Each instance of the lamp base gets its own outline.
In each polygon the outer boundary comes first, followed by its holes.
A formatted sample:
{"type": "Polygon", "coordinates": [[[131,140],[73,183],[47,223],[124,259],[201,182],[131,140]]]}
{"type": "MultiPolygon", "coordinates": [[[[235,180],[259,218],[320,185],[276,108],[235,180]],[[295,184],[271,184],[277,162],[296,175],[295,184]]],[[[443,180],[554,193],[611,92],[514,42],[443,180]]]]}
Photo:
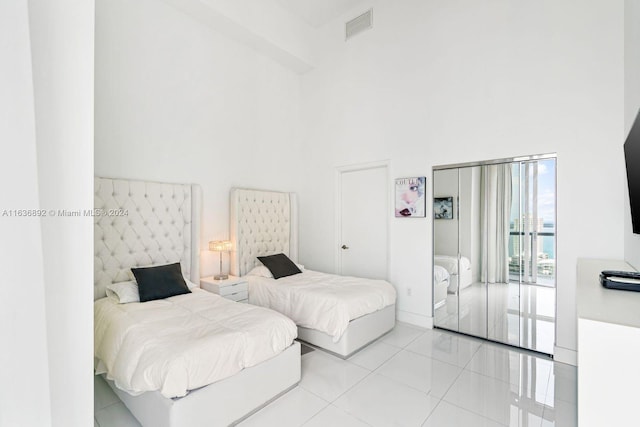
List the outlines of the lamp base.
{"type": "Polygon", "coordinates": [[[214,280],[224,280],[228,279],[229,276],[225,274],[214,275],[214,280]]]}

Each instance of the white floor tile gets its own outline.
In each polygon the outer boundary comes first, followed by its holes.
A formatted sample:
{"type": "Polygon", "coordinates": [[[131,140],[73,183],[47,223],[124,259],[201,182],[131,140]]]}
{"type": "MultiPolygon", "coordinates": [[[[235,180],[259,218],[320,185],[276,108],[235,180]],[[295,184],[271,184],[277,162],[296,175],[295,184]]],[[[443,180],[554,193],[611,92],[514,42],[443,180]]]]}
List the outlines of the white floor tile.
{"type": "Polygon", "coordinates": [[[261,427],[296,427],[302,425],[329,404],[328,403],[311,393],[299,387],[297,387],[253,415],[238,425],[244,427],[258,426],[261,427]]]}
{"type": "Polygon", "coordinates": [[[110,387],[101,376],[94,376],[94,411],[97,411],[120,401],[117,396],[110,387]]]}
{"type": "Polygon", "coordinates": [[[546,406],[543,414],[542,427],[577,427],[578,425],[577,405],[559,400],[556,400],[553,407],[546,406]]]}
{"type": "Polygon", "coordinates": [[[424,334],[406,347],[407,350],[438,360],[461,367],[465,367],[472,358],[481,345],[479,341],[450,333],[441,332],[433,330],[424,334]]]}
{"type": "Polygon", "coordinates": [[[417,389],[438,398],[442,398],[451,385],[452,385],[462,370],[461,368],[415,353],[406,350],[402,350],[375,372],[396,380],[404,384],[417,389]]]}
{"type": "Polygon", "coordinates": [[[333,401],[360,381],[370,373],[370,371],[354,364],[319,351],[315,351],[306,355],[302,360],[302,377],[300,386],[329,402],[333,401]]]}
{"type": "Polygon", "coordinates": [[[438,402],[436,398],[381,375],[374,373],[338,399],[334,404],[348,413],[374,426],[420,426],[426,419],[438,402]]]}
{"type": "Polygon", "coordinates": [[[538,357],[502,346],[487,344],[482,345],[468,364],[465,369],[506,382],[529,390],[532,394],[545,395],[548,385],[553,363],[550,359],[538,357]]]}
{"type": "Polygon", "coordinates": [[[384,363],[400,351],[400,348],[380,341],[378,341],[371,344],[348,359],[348,361],[357,365],[373,371],[378,368],[384,363]]]}
{"type": "Polygon", "coordinates": [[[558,362],[554,362],[546,394],[546,403],[551,404],[558,399],[572,404],[577,404],[577,367],[558,362]]]}
{"type": "Polygon", "coordinates": [[[388,344],[398,347],[403,348],[419,337],[426,332],[425,330],[417,327],[408,325],[403,323],[397,322],[393,330],[389,333],[382,337],[382,341],[388,344]]]}
{"type": "Polygon", "coordinates": [[[453,405],[445,401],[441,401],[436,408],[423,425],[423,427],[501,427],[502,425],[482,416],[453,405]]]}
{"type": "Polygon", "coordinates": [[[304,424],[304,427],[324,427],[328,426],[335,427],[368,427],[369,425],[338,408],[332,405],[329,405],[310,420],[304,424]]]}
{"type": "Polygon", "coordinates": [[[536,400],[536,396],[530,397],[526,393],[521,393],[518,387],[496,379],[465,370],[460,375],[443,399],[450,403],[505,425],[519,426],[525,423],[531,427],[531,423],[527,421],[530,413],[538,420],[534,427],[539,427],[543,413],[544,405],[536,400]]]}
{"type": "Polygon", "coordinates": [[[120,402],[99,410],[95,412],[95,418],[101,427],[140,427],[141,425],[129,411],[123,403],[120,402]]]}

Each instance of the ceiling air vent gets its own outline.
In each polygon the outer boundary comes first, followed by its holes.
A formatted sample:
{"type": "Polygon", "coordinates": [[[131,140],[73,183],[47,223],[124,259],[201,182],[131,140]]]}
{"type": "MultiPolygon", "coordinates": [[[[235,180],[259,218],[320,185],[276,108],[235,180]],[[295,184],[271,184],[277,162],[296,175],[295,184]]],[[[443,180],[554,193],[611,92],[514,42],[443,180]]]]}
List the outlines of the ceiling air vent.
{"type": "Polygon", "coordinates": [[[364,31],[372,28],[372,9],[369,10],[353,19],[345,23],[345,30],[346,40],[347,40],[360,33],[364,31]]]}

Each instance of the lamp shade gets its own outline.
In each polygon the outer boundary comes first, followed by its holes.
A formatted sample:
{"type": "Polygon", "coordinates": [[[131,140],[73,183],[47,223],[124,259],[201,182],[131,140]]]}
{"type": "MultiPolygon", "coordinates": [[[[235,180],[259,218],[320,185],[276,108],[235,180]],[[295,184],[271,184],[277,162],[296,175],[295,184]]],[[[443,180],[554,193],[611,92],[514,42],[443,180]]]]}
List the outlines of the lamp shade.
{"type": "Polygon", "coordinates": [[[218,252],[229,251],[232,249],[232,242],[227,240],[223,241],[210,241],[209,244],[209,250],[218,252]]]}

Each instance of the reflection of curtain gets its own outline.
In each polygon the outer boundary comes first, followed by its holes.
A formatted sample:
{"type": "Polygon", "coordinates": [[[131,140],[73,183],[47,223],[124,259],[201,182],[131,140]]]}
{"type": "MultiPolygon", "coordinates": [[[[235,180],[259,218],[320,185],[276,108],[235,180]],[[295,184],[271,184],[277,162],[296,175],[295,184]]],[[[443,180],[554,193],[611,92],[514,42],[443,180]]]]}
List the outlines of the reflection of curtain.
{"type": "Polygon", "coordinates": [[[510,212],[512,200],[512,169],[511,164],[482,165],[481,172],[481,218],[482,242],[481,249],[483,253],[481,267],[481,279],[490,283],[509,283],[509,271],[508,250],[510,226],[510,212]]]}

